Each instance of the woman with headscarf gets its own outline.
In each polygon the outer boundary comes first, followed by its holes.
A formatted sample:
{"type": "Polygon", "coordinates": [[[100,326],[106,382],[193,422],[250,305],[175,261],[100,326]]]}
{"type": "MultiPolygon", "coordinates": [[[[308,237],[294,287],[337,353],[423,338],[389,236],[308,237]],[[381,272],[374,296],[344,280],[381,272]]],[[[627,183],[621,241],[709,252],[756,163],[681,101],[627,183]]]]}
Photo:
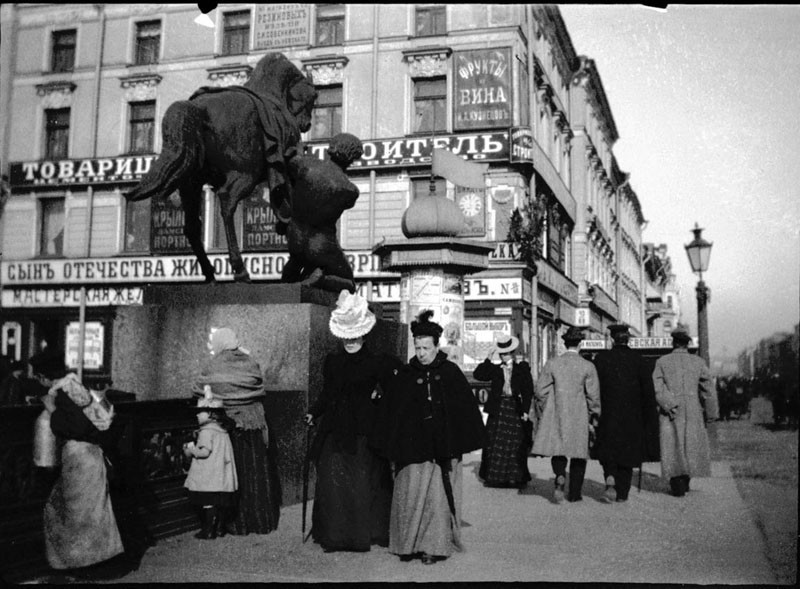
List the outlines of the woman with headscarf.
{"type": "MultiPolygon", "coordinates": [[[[218,535],[224,535],[225,531],[238,535],[269,533],[277,528],[280,514],[281,494],[274,440],[270,440],[263,402],[265,395],[261,367],[240,344],[232,328],[211,328],[207,345],[211,356],[192,389],[195,396],[204,396],[206,385],[210,386],[214,398],[221,399],[226,413],[235,422],[236,427],[230,435],[239,483],[239,496],[233,517],[226,522],[218,523],[218,535]]],[[[217,516],[227,520],[227,514],[218,512],[217,516]]]]}
{"type": "Polygon", "coordinates": [[[29,359],[35,376],[49,390],[42,400],[49,417],[49,428],[58,438],[60,472],[45,504],[43,516],[46,559],[51,568],[82,576],[90,574],[116,576],[135,568],[117,557],[124,555],[124,547],[111,502],[106,467],[106,456],[103,449],[114,417],[114,409],[101,393],[85,388],[74,373],[66,373],[62,357],[58,351],[48,349],[29,359]]]}
{"type": "Polygon", "coordinates": [[[484,443],[484,427],[479,407],[465,376],[438,346],[443,330],[439,324],[429,321],[434,311],[426,310],[411,325],[415,355],[391,382],[380,408],[381,417],[377,424],[373,445],[395,465],[395,477],[391,513],[389,550],[405,561],[419,557],[425,565],[446,559],[455,551],[461,551],[460,530],[462,477],[461,455],[481,448],[484,443]]]}
{"type": "Polygon", "coordinates": [[[306,423],[313,426],[319,419],[319,427],[311,451],[311,459],[315,460],[317,477],[312,515],[312,536],[325,552],[340,551],[369,551],[372,544],[387,546],[389,541],[389,520],[392,490],[391,470],[388,461],[366,446],[374,424],[382,389],[402,363],[389,355],[373,353],[363,341],[377,321],[362,296],[342,290],[329,321],[330,332],[342,342],[343,351],[327,355],[323,369],[324,379],[323,389],[305,417],[306,423]]]}

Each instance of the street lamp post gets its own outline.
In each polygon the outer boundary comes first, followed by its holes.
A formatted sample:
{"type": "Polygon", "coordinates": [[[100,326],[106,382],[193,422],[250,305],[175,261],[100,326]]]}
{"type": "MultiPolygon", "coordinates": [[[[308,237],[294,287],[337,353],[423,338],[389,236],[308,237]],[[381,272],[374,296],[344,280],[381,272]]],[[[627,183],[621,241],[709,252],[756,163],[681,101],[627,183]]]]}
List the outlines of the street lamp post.
{"type": "Polygon", "coordinates": [[[708,323],[706,306],[710,299],[710,290],[702,279],[702,273],[707,270],[713,242],[708,242],[701,237],[702,230],[696,222],[692,230],[694,234],[694,240],[685,247],[693,273],[698,273],[699,279],[696,289],[698,313],[698,322],[699,354],[705,361],[710,367],[710,358],[708,336],[708,323]]]}

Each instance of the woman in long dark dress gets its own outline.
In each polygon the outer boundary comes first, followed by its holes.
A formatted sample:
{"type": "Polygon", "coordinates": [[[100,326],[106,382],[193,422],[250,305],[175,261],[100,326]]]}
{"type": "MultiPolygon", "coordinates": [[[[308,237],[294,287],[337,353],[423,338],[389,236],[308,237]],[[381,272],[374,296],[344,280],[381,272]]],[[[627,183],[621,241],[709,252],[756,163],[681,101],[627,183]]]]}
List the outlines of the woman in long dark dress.
{"type": "Polygon", "coordinates": [[[504,335],[498,338],[491,355],[499,355],[500,364],[495,364],[487,357],[473,372],[474,379],[481,381],[491,381],[491,388],[483,410],[487,413],[487,445],[483,449],[479,475],[487,487],[524,487],[531,478],[527,465],[527,455],[532,441],[528,415],[533,395],[533,384],[530,366],[526,361],[514,362],[514,352],[520,343],[517,337],[504,335]]]}
{"type": "Polygon", "coordinates": [[[376,408],[380,400],[381,385],[401,363],[390,356],[373,354],[364,343],[364,338],[375,324],[375,317],[368,309],[366,299],[343,289],[331,315],[329,326],[332,333],[343,342],[343,352],[329,354],[325,361],[323,390],[305,418],[307,424],[312,425],[319,420],[319,428],[312,447],[311,457],[315,460],[317,479],[312,515],[312,537],[326,551],[369,551],[372,544],[388,546],[392,483],[389,462],[375,453],[366,444],[374,425],[376,408]]]}
{"type": "Polygon", "coordinates": [[[230,433],[236,468],[239,478],[238,501],[233,514],[219,513],[219,517],[233,516],[225,523],[219,524],[220,536],[226,531],[236,535],[265,534],[278,528],[281,503],[281,491],[274,440],[270,439],[263,403],[265,393],[261,368],[245,349],[240,346],[236,334],[229,328],[212,329],[207,344],[211,357],[192,390],[195,395],[203,397],[205,385],[210,385],[214,398],[222,399],[226,414],[236,423],[236,428],[230,433]]]}

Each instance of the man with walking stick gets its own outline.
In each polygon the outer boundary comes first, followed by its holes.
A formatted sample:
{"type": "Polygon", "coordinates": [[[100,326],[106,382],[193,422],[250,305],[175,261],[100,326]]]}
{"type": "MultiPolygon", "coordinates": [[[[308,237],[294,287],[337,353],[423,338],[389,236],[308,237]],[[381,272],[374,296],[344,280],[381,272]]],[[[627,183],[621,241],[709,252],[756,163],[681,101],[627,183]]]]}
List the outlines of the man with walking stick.
{"type": "Polygon", "coordinates": [[[614,344],[611,350],[601,351],[594,360],[599,380],[602,411],[597,435],[596,452],[604,471],[605,489],[602,497],[607,503],[627,501],[632,481],[633,470],[637,465],[640,469],[639,488],[641,488],[641,462],[657,459],[652,450],[648,451],[648,431],[656,426],[658,420],[651,373],[644,359],[628,346],[630,335],[628,325],[616,324],[609,327],[614,344]]]}

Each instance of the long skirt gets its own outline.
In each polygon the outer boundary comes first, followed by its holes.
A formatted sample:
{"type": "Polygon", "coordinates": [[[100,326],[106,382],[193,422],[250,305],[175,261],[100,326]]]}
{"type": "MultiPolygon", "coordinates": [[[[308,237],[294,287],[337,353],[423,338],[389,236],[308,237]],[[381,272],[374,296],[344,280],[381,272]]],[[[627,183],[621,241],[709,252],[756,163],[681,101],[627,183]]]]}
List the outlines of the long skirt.
{"type": "Polygon", "coordinates": [[[235,515],[228,524],[228,531],[234,535],[265,534],[277,529],[279,520],[282,494],[275,453],[275,444],[271,443],[269,448],[264,440],[262,431],[258,429],[246,430],[237,428],[230,434],[238,480],[238,499],[235,509],[235,515]]]}
{"type": "Polygon", "coordinates": [[[455,507],[455,517],[451,512],[443,483],[441,467],[434,462],[411,464],[402,467],[395,477],[390,524],[389,552],[399,555],[410,555],[421,552],[431,555],[448,557],[455,551],[463,550],[460,538],[462,483],[462,467],[460,458],[449,461],[451,466],[449,475],[453,492],[455,507]]]}
{"type": "Polygon", "coordinates": [[[104,561],[122,553],[124,549],[111,504],[103,451],[97,445],[86,442],[68,440],[63,447],[61,473],[46,502],[43,515],[46,556],[49,565],[55,569],[70,569],[88,566],[104,561]]]}
{"type": "Polygon", "coordinates": [[[372,543],[387,547],[389,540],[389,522],[392,494],[392,483],[389,463],[372,452],[367,446],[367,436],[357,436],[355,455],[341,451],[332,435],[328,435],[323,443],[320,456],[316,466],[317,479],[312,516],[312,538],[326,550],[369,551],[372,543]]]}
{"type": "Polygon", "coordinates": [[[487,420],[487,433],[488,443],[482,452],[482,458],[479,475],[487,486],[518,486],[526,483],[532,479],[527,466],[527,458],[528,446],[525,439],[523,423],[512,397],[502,397],[498,412],[487,420]]]}

